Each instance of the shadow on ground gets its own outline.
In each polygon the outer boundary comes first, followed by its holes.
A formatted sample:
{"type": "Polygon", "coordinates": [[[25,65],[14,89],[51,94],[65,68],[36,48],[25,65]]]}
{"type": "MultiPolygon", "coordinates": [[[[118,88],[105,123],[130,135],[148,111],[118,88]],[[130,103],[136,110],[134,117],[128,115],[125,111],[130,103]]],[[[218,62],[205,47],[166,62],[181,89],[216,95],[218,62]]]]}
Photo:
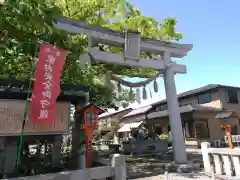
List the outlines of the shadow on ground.
{"type": "MultiPolygon", "coordinates": [[[[126,156],[127,170],[127,175],[129,179],[133,179],[140,178],[155,176],[159,175],[164,174],[164,173],[166,166],[172,163],[174,158],[172,153],[167,153],[165,154],[150,155],[134,156],[126,156]]],[[[190,153],[188,153],[188,158],[190,162],[195,163],[201,163],[202,165],[202,158],[200,154],[190,153]]],[[[173,172],[177,172],[173,169],[169,169],[169,173],[173,172]]],[[[194,180],[194,174],[189,174],[190,177],[191,175],[194,180]]]]}
{"type": "MultiPolygon", "coordinates": [[[[127,175],[128,179],[132,179],[148,177],[162,175],[164,174],[166,165],[167,165],[171,164],[174,160],[172,151],[168,153],[164,153],[145,155],[125,155],[126,159],[127,171],[127,175]]],[[[188,160],[192,163],[198,163],[202,164],[202,158],[201,154],[193,152],[188,152],[188,160]]],[[[108,153],[101,153],[101,158],[104,162],[105,165],[108,161],[109,163],[109,157],[112,156],[108,153]]],[[[176,169],[169,169],[169,172],[176,172],[176,169]]],[[[189,174],[189,177],[192,176],[191,178],[194,179],[194,174],[189,174]]]]}

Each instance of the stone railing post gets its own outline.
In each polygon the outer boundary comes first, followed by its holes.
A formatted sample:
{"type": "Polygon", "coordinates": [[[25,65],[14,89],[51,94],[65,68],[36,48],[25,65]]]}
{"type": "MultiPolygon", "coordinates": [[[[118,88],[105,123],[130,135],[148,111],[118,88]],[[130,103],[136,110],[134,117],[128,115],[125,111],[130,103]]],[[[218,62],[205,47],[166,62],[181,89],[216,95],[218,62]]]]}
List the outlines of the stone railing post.
{"type": "Polygon", "coordinates": [[[210,157],[208,152],[208,148],[210,148],[210,143],[208,142],[202,142],[201,144],[201,148],[203,161],[204,167],[204,171],[209,174],[210,172],[211,174],[211,164],[210,157]]]}
{"type": "Polygon", "coordinates": [[[52,153],[52,166],[57,167],[60,165],[61,157],[61,150],[62,136],[60,135],[55,135],[54,138],[52,153]]]}
{"type": "Polygon", "coordinates": [[[232,168],[231,159],[229,155],[227,154],[222,154],[223,163],[224,171],[226,175],[231,176],[232,174],[232,168]]]}
{"type": "Polygon", "coordinates": [[[222,175],[224,173],[223,170],[222,166],[223,164],[222,163],[220,154],[213,154],[213,159],[215,167],[216,174],[218,175],[222,175]]]}
{"type": "Polygon", "coordinates": [[[111,162],[111,164],[114,169],[114,175],[113,180],[126,180],[127,178],[126,173],[126,169],[125,156],[123,155],[118,154],[114,154],[112,157],[111,162]]]}
{"type": "Polygon", "coordinates": [[[238,156],[233,155],[232,158],[233,164],[235,168],[235,174],[236,176],[240,176],[240,157],[238,156]]]}

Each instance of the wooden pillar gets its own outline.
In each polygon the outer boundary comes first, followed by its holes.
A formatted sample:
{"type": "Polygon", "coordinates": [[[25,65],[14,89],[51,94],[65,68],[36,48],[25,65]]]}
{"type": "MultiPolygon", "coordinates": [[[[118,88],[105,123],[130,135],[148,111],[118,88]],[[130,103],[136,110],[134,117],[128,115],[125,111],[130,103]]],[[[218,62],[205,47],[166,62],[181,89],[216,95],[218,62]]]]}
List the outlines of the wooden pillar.
{"type": "Polygon", "coordinates": [[[52,153],[52,166],[57,167],[60,165],[61,155],[61,148],[62,136],[60,135],[54,135],[54,139],[52,153]]]}
{"type": "Polygon", "coordinates": [[[8,137],[5,144],[6,144],[6,146],[4,150],[5,155],[4,166],[4,174],[10,174],[14,172],[16,167],[17,156],[18,146],[17,147],[18,142],[16,138],[12,137],[14,138],[8,137]]]}
{"type": "Polygon", "coordinates": [[[4,174],[4,170],[5,156],[5,146],[4,148],[5,144],[5,137],[0,137],[0,175],[3,175],[4,174]]]}

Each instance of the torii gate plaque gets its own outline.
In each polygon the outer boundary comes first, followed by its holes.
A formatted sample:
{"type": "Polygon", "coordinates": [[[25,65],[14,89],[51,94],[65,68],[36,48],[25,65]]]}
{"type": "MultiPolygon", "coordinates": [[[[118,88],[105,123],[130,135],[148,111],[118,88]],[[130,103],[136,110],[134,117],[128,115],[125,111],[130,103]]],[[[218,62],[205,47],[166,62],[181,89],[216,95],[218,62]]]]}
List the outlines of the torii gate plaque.
{"type": "Polygon", "coordinates": [[[163,72],[164,83],[165,87],[168,110],[172,135],[175,162],[180,163],[187,163],[187,157],[182,128],[180,113],[175,85],[174,74],[179,73],[186,73],[186,66],[178,64],[170,59],[173,58],[182,58],[192,49],[192,45],[172,43],[141,37],[140,33],[128,32],[119,32],[88,24],[84,22],[71,19],[64,17],[54,23],[54,27],[70,33],[78,34],[83,33],[88,35],[89,39],[89,43],[88,52],[81,55],[80,58],[84,58],[109,63],[133,67],[150,68],[163,72]],[[108,52],[100,51],[97,45],[98,43],[117,46],[120,47],[124,47],[124,55],[110,53],[108,52]],[[158,54],[162,56],[162,58],[154,59],[144,59],[140,57],[140,52],[150,52],[158,54]]]}

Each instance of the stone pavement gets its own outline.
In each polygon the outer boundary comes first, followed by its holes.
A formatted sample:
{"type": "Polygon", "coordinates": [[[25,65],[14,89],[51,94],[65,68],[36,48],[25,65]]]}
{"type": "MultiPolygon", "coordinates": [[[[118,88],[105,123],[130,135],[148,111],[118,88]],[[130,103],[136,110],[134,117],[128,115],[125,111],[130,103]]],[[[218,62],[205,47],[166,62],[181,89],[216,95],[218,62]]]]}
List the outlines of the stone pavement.
{"type": "MultiPolygon", "coordinates": [[[[189,173],[185,174],[181,173],[170,173],[169,175],[169,179],[167,180],[212,180],[212,178],[203,174],[202,172],[199,172],[195,173],[189,173]]],[[[155,176],[142,178],[134,179],[137,180],[164,180],[164,175],[157,175],[159,176],[155,176]]],[[[215,177],[215,180],[240,180],[240,178],[234,177],[227,177],[229,178],[222,176],[220,177],[215,177]]]]}

